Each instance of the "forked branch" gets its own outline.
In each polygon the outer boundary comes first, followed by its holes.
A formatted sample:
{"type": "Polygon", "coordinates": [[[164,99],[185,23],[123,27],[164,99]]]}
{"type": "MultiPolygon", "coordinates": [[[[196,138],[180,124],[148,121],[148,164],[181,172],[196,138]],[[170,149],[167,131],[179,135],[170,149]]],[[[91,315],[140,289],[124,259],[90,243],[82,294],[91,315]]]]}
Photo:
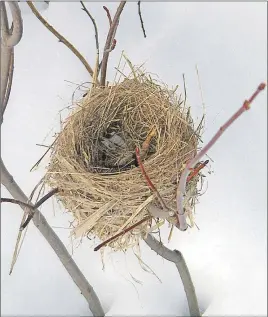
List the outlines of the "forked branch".
{"type": "Polygon", "coordinates": [[[113,41],[115,37],[116,31],[119,23],[119,19],[124,7],[126,3],[126,1],[121,1],[118,7],[108,33],[104,49],[103,57],[101,65],[101,74],[100,85],[104,87],[106,82],[106,77],[108,61],[109,55],[112,48],[113,41]]]}
{"type": "Polygon", "coordinates": [[[1,203],[3,202],[7,202],[17,204],[21,206],[23,208],[28,208],[29,212],[30,211],[25,222],[21,225],[20,230],[21,231],[26,228],[26,227],[29,223],[33,217],[34,215],[35,210],[41,206],[44,202],[50,198],[59,191],[58,188],[54,188],[56,189],[53,189],[43,197],[39,200],[34,205],[20,201],[15,199],[7,198],[1,198],[1,203]]]}
{"type": "Polygon", "coordinates": [[[1,70],[0,87],[1,85],[0,94],[0,109],[1,113],[0,122],[3,123],[3,117],[9,97],[11,89],[13,76],[14,62],[14,46],[17,45],[20,40],[22,35],[23,29],[22,21],[19,8],[17,2],[9,2],[10,7],[13,20],[11,30],[9,27],[5,3],[1,1],[0,5],[1,15],[1,70]]]}
{"type": "MultiPolygon", "coordinates": [[[[47,241],[54,251],[74,282],[77,286],[87,301],[93,316],[103,316],[105,315],[98,298],[92,286],[88,282],[68,252],[66,248],[52,228],[50,226],[40,211],[36,209],[33,215],[33,222],[43,236],[47,241]]],[[[21,202],[27,203],[28,199],[6,168],[1,158],[1,182],[6,188],[9,192],[13,198],[21,202]]]]}
{"type": "MultiPolygon", "coordinates": [[[[9,1],[8,3],[9,5],[13,21],[13,25],[12,30],[8,30],[8,33],[5,28],[5,26],[3,30],[3,22],[4,24],[7,22],[2,20],[2,15],[1,18],[1,30],[3,33],[2,39],[1,40],[1,44],[5,46],[10,48],[16,46],[20,41],[22,36],[23,30],[23,25],[19,7],[17,2],[13,2],[9,1]]],[[[1,3],[1,11],[6,9],[5,8],[5,2],[1,3]]]]}
{"type": "Polygon", "coordinates": [[[208,143],[194,158],[187,163],[185,168],[181,175],[178,186],[177,191],[177,211],[179,219],[179,229],[183,231],[187,229],[186,216],[183,206],[183,203],[186,190],[186,185],[187,179],[190,173],[193,168],[216,142],[227,128],[246,111],[250,109],[250,105],[261,91],[265,88],[266,84],[265,83],[261,83],[253,94],[249,99],[250,100],[245,100],[243,104],[238,111],[233,114],[229,120],[225,123],[208,143]]]}
{"type": "Polygon", "coordinates": [[[30,8],[34,14],[45,27],[59,39],[59,41],[66,45],[79,59],[83,64],[91,76],[93,77],[93,71],[92,69],[86,60],[76,48],[63,36],[58,32],[57,32],[53,26],[48,23],[38,11],[35,7],[31,1],[27,1],[27,3],[30,8]]]}
{"type": "Polygon", "coordinates": [[[148,234],[148,236],[144,240],[149,247],[159,255],[165,259],[175,264],[177,268],[181,278],[183,284],[187,299],[190,315],[191,316],[201,316],[196,295],[194,286],[187,266],[184,258],[181,252],[176,250],[172,251],[166,247],[152,236],[153,235],[148,234]]]}
{"type": "MultiPolygon", "coordinates": [[[[64,245],[54,231],[49,225],[44,217],[37,208],[33,214],[33,222],[43,236],[52,248],[67,271],[72,279],[79,289],[86,300],[93,315],[94,316],[103,316],[105,315],[98,298],[92,287],[88,282],[68,252],[64,245]]],[[[2,72],[2,68],[10,69],[10,58],[4,58],[6,56],[11,56],[13,47],[6,47],[1,43],[1,125],[5,109],[2,97],[5,96],[6,104],[7,104],[9,93],[12,81],[13,72],[2,72]],[[5,82],[7,83],[2,86],[2,74],[9,76],[9,77],[5,82]],[[5,48],[6,55],[3,56],[3,48],[5,48]]],[[[1,166],[1,184],[4,185],[14,199],[19,202],[21,207],[24,210],[27,204],[28,199],[16,182],[12,176],[8,171],[1,157],[0,168],[1,166]],[[23,202],[24,206],[20,203],[23,202]]],[[[8,24],[5,7],[3,2],[1,2],[1,31],[5,26],[5,30],[8,30],[8,24]]],[[[11,41],[12,45],[16,45],[21,38],[15,35],[11,41]]],[[[22,24],[19,7],[17,7],[17,16],[12,14],[13,19],[17,17],[18,17],[22,24]]],[[[16,29],[15,21],[13,20],[13,30],[16,29]]],[[[46,196],[39,201],[39,203],[44,202],[46,196]]],[[[11,3],[11,14],[12,12],[12,3],[9,1],[9,6],[11,3]]]]}

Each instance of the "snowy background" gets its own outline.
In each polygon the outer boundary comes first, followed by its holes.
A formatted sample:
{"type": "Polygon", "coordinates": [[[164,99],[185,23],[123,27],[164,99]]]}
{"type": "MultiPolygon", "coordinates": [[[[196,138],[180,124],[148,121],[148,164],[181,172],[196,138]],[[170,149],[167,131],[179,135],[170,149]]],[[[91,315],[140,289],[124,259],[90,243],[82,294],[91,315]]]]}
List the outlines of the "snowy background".
{"type": "MultiPolygon", "coordinates": [[[[257,99],[252,106],[224,135],[208,154],[215,161],[210,165],[214,173],[207,176],[208,188],[197,207],[196,221],[200,229],[189,230],[185,233],[175,231],[168,247],[182,250],[192,275],[201,309],[205,316],[226,315],[266,315],[267,295],[267,243],[266,239],[267,201],[267,94],[265,90],[257,99]]],[[[143,38],[136,3],[127,3],[122,15],[116,37],[117,46],[110,56],[107,80],[113,79],[122,49],[135,65],[145,63],[146,70],[158,74],[160,78],[170,86],[178,84],[183,92],[182,74],[185,74],[189,104],[191,104],[195,120],[200,120],[202,112],[202,103],[195,66],[198,65],[206,108],[206,124],[203,139],[206,143],[217,130],[256,88],[260,82],[266,81],[267,65],[267,3],[141,3],[147,38],[143,38]]],[[[2,128],[2,156],[5,164],[27,195],[44,174],[46,159],[37,171],[30,173],[30,169],[46,149],[35,144],[50,144],[54,130],[59,126],[59,111],[71,104],[72,95],[77,85],[91,80],[80,61],[41,24],[25,4],[21,4],[24,26],[23,38],[15,50],[15,68],[12,91],[2,128]]],[[[5,203],[1,209],[1,251],[2,315],[80,315],[90,315],[87,304],[53,252],[36,228],[31,223],[13,274],[8,274],[22,213],[20,207],[5,203]]],[[[97,293],[108,316],[129,315],[185,315],[189,313],[180,278],[174,265],[163,260],[142,243],[142,259],[150,266],[162,281],[142,270],[132,252],[105,255],[106,266],[103,272],[100,254],[93,251],[93,243],[86,239],[82,245],[74,250],[73,257],[97,293]],[[133,280],[141,281],[142,285],[133,280]]],[[[79,3],[51,3],[46,11],[41,3],[38,7],[45,18],[81,51],[93,67],[95,59],[95,44],[93,26],[79,3]]],[[[72,252],[68,229],[70,217],[50,200],[40,209],[67,247],[72,252]]],[[[105,43],[108,26],[106,14],[101,6],[106,5],[114,15],[118,3],[86,3],[98,23],[101,48],[105,43]]],[[[1,197],[9,197],[7,191],[2,187],[1,197]]]]}

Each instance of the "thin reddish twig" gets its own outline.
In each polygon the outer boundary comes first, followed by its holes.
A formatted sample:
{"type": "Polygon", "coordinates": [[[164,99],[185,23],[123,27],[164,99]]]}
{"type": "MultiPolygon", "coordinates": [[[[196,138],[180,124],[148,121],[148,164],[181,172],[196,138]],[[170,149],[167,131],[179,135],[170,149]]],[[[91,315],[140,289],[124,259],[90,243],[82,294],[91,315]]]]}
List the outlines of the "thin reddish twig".
{"type": "Polygon", "coordinates": [[[109,22],[109,23],[110,28],[112,24],[112,20],[111,15],[109,9],[105,6],[103,6],[103,8],[106,12],[109,22]]]}
{"type": "Polygon", "coordinates": [[[187,178],[187,182],[189,182],[192,178],[198,174],[200,170],[204,168],[209,162],[209,160],[206,160],[206,161],[200,164],[200,165],[193,169],[189,176],[187,178]]]}
{"type": "MultiPolygon", "coordinates": [[[[256,97],[259,93],[259,92],[265,88],[265,84],[263,82],[249,99],[245,101],[240,109],[223,125],[209,143],[189,162],[187,163],[186,167],[181,176],[177,192],[177,205],[181,204],[183,207],[183,198],[185,191],[185,186],[187,182],[199,172],[208,162],[208,160],[198,166],[194,171],[193,168],[207,151],[217,140],[226,129],[245,111],[249,109],[252,102],[256,97]],[[180,191],[182,180],[184,181],[183,183],[184,187],[182,187],[184,191],[180,191]],[[189,175],[192,170],[191,176],[189,175]]],[[[148,185],[155,193],[159,199],[163,208],[167,208],[162,198],[150,179],[145,170],[140,157],[140,152],[138,146],[136,149],[136,156],[139,166],[146,181],[148,185]]],[[[131,226],[123,230],[114,236],[108,239],[97,246],[93,251],[97,251],[108,243],[114,240],[120,236],[133,229],[144,222],[153,217],[149,216],[131,226]]],[[[178,212],[178,228],[183,231],[187,229],[187,225],[186,220],[185,213],[182,206],[183,213],[182,214],[178,212]]]]}
{"type": "Polygon", "coordinates": [[[225,123],[208,143],[192,160],[188,162],[180,178],[179,184],[177,190],[177,212],[179,220],[179,224],[177,227],[184,232],[187,228],[186,217],[185,212],[183,207],[183,203],[186,190],[186,186],[187,178],[190,173],[192,168],[196,165],[207,152],[216,142],[220,137],[225,130],[238,118],[239,118],[241,114],[250,109],[250,105],[261,91],[265,88],[266,84],[265,83],[261,83],[249,99],[244,101],[243,105],[238,109],[238,111],[233,114],[229,120],[225,123]]]}
{"type": "Polygon", "coordinates": [[[155,186],[153,184],[146,172],[142,162],[141,160],[139,148],[137,146],[136,148],[136,156],[138,164],[145,179],[148,185],[155,194],[159,200],[163,209],[168,209],[165,203],[159,193],[155,186]]]}
{"type": "Polygon", "coordinates": [[[139,221],[131,226],[127,228],[122,230],[122,231],[108,239],[101,243],[96,247],[95,246],[94,251],[98,251],[101,248],[117,238],[133,229],[146,221],[152,218],[151,216],[148,216],[143,219],[139,221]]]}
{"type": "Polygon", "coordinates": [[[109,54],[111,52],[111,48],[113,45],[114,47],[116,42],[114,42],[115,34],[119,23],[119,19],[124,7],[126,3],[126,1],[121,1],[118,7],[109,30],[106,41],[102,60],[101,65],[101,74],[100,85],[104,87],[106,83],[106,77],[107,69],[109,54]]]}

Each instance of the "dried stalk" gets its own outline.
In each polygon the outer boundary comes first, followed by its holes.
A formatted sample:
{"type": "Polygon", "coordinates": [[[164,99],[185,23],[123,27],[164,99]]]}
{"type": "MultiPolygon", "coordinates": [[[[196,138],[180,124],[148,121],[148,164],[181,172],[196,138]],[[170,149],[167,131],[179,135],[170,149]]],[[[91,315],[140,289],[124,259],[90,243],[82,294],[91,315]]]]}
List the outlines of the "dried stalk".
{"type": "Polygon", "coordinates": [[[174,263],[176,266],[180,275],[183,284],[187,299],[190,315],[191,316],[201,316],[196,295],[194,286],[187,266],[184,258],[181,252],[176,250],[172,251],[164,246],[164,245],[155,239],[152,235],[148,234],[148,235],[144,240],[149,247],[159,255],[169,261],[174,263]]]}
{"type": "Polygon", "coordinates": [[[141,1],[138,1],[137,5],[138,3],[138,14],[140,19],[141,27],[143,32],[144,38],[146,38],[145,27],[144,29],[144,24],[141,13],[141,9],[140,7],[141,1]]]}
{"type": "Polygon", "coordinates": [[[81,54],[68,40],[55,30],[53,26],[48,23],[38,11],[35,7],[31,1],[27,1],[27,3],[30,8],[34,14],[48,30],[54,34],[59,40],[61,42],[67,46],[79,59],[83,64],[91,76],[93,77],[93,71],[89,64],[88,64],[86,60],[81,54]]]}
{"type": "Polygon", "coordinates": [[[106,77],[107,69],[109,54],[111,50],[111,46],[113,42],[118,25],[120,16],[126,3],[126,1],[121,1],[118,7],[107,36],[106,43],[104,49],[103,57],[101,65],[101,74],[100,85],[104,87],[106,82],[106,77]]]}
{"type": "Polygon", "coordinates": [[[216,142],[227,128],[238,118],[239,118],[241,114],[250,109],[250,105],[261,91],[267,86],[263,83],[261,83],[253,94],[248,101],[247,99],[236,113],[223,125],[215,135],[201,151],[191,160],[187,164],[183,172],[182,172],[177,190],[177,212],[179,219],[179,229],[183,231],[187,229],[186,217],[185,212],[183,207],[183,203],[186,190],[186,186],[187,178],[190,174],[191,170],[201,159],[207,152],[216,142]]]}

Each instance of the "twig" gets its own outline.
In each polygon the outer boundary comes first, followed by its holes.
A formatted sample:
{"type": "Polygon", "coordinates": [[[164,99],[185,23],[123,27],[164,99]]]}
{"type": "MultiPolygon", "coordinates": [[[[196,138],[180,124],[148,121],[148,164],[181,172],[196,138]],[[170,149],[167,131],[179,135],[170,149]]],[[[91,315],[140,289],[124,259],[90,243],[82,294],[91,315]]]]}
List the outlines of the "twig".
{"type": "MultiPolygon", "coordinates": [[[[103,316],[105,315],[99,300],[94,290],[80,270],[68,252],[64,245],[51,227],[50,227],[45,218],[38,209],[34,212],[33,222],[34,224],[52,248],[59,259],[72,279],[79,289],[86,300],[93,315],[94,316],[103,316]]],[[[28,202],[28,198],[23,192],[5,166],[3,161],[0,156],[1,178],[1,183],[9,192],[14,199],[25,202],[28,202]]],[[[2,61],[2,55],[3,51],[1,51],[1,71],[2,73],[2,68],[5,61],[4,58],[2,61]]],[[[1,111],[1,115],[5,114],[1,111]]],[[[6,90],[4,93],[6,94],[6,90]]],[[[19,12],[20,15],[20,9],[19,12]]]]}
{"type": "MultiPolygon", "coordinates": [[[[4,30],[5,34],[2,39],[1,43],[2,45],[10,48],[16,46],[20,41],[22,36],[23,30],[23,25],[19,6],[17,2],[8,2],[10,9],[13,21],[12,24],[11,33],[4,30]]],[[[1,5],[1,11],[4,10],[5,3],[4,3],[2,4],[1,5]]]]}
{"type": "MultiPolygon", "coordinates": [[[[106,11],[109,22],[109,26],[111,27],[112,26],[112,22],[111,15],[109,9],[105,6],[103,6],[103,9],[106,11]]],[[[110,46],[109,51],[110,53],[113,49],[114,50],[115,47],[117,42],[115,38],[112,41],[112,42],[110,46]]],[[[100,64],[100,68],[101,66],[102,61],[100,64]]],[[[113,37],[115,36],[115,32],[113,36],[113,37]]]]}
{"type": "Polygon", "coordinates": [[[98,32],[97,25],[95,21],[95,20],[86,7],[83,2],[84,1],[80,1],[81,4],[83,8],[81,9],[86,12],[87,16],[88,15],[92,22],[94,27],[95,33],[96,51],[96,63],[94,72],[93,77],[93,83],[95,84],[97,80],[97,78],[99,71],[99,45],[98,32]]]}
{"type": "MultiPolygon", "coordinates": [[[[110,29],[112,25],[112,20],[111,15],[109,9],[105,6],[103,6],[103,8],[106,12],[108,19],[110,29]]],[[[112,52],[110,51],[114,50],[115,47],[117,42],[116,39],[113,39],[111,46],[110,44],[109,52],[112,52]]],[[[101,69],[102,64],[102,60],[99,64],[99,67],[97,68],[101,69]]]]}
{"type": "Polygon", "coordinates": [[[3,121],[3,115],[5,111],[7,103],[8,102],[12,84],[14,65],[14,47],[20,39],[23,31],[22,21],[19,8],[17,3],[13,3],[9,2],[13,20],[11,30],[9,27],[5,3],[1,1],[0,5],[1,15],[1,62],[0,99],[0,108],[1,114],[0,121],[1,125],[3,121]],[[15,25],[15,30],[13,29],[15,25]]]}
{"type": "Polygon", "coordinates": [[[42,198],[34,205],[32,210],[33,212],[28,214],[26,221],[20,226],[20,231],[23,231],[27,226],[33,217],[34,215],[34,211],[38,208],[47,200],[51,197],[58,192],[59,192],[58,188],[54,188],[56,189],[53,189],[42,198]]]}
{"type": "Polygon", "coordinates": [[[141,9],[140,7],[141,1],[138,1],[137,5],[138,3],[138,12],[140,20],[141,26],[143,33],[145,39],[146,37],[146,35],[143,21],[141,13],[141,9]]]}
{"type": "MultiPolygon", "coordinates": [[[[9,272],[9,275],[11,275],[13,271],[14,267],[16,263],[22,246],[25,236],[27,232],[27,228],[24,232],[24,236],[23,234],[22,231],[19,230],[15,246],[13,253],[12,259],[9,272]],[[23,237],[21,236],[23,235],[23,237]]],[[[26,219],[27,214],[26,210],[29,211],[27,210],[29,209],[24,209],[24,213],[22,218],[21,221],[21,226],[26,219]]]]}
{"type": "MultiPolygon", "coordinates": [[[[98,298],[93,288],[88,282],[70,255],[64,245],[51,227],[50,227],[42,213],[37,209],[34,214],[33,221],[34,224],[55,252],[61,262],[87,301],[93,316],[103,316],[105,315],[98,298]]],[[[2,160],[1,161],[1,182],[6,188],[14,199],[25,202],[29,201],[28,199],[6,168],[2,160]]]]}
{"type": "Polygon", "coordinates": [[[40,207],[44,202],[50,198],[55,194],[59,192],[59,190],[60,189],[56,188],[54,189],[53,189],[44,196],[39,200],[37,202],[34,206],[34,209],[36,209],[40,207]]]}
{"type": "Polygon", "coordinates": [[[105,6],[103,6],[103,8],[106,12],[109,22],[109,25],[111,28],[112,24],[112,20],[111,15],[109,9],[105,6]]]}
{"type": "Polygon", "coordinates": [[[238,118],[239,118],[241,114],[250,109],[250,105],[260,92],[264,89],[266,85],[265,83],[261,83],[253,94],[249,99],[244,101],[243,105],[240,107],[238,111],[233,114],[229,120],[225,123],[208,143],[194,158],[187,163],[185,168],[181,175],[179,182],[177,190],[177,212],[179,219],[179,229],[183,231],[187,229],[187,226],[185,212],[183,207],[183,203],[186,190],[186,186],[187,178],[192,169],[201,159],[207,152],[216,142],[227,128],[238,118]]]}
{"type": "Polygon", "coordinates": [[[33,205],[31,205],[22,201],[16,200],[17,199],[5,198],[1,198],[1,203],[2,203],[6,202],[20,205],[21,207],[28,208],[32,210],[34,208],[33,205]]]}
{"type": "Polygon", "coordinates": [[[1,198],[1,203],[6,202],[7,202],[20,205],[23,208],[28,208],[29,210],[28,216],[26,220],[20,227],[21,232],[25,227],[26,227],[33,217],[34,213],[34,211],[38,208],[47,200],[51,197],[58,192],[59,192],[58,188],[54,188],[56,189],[53,189],[43,197],[39,200],[38,200],[36,204],[32,205],[34,204],[25,203],[25,202],[14,199],[8,198],[1,198]]]}
{"type": "Polygon", "coordinates": [[[97,26],[95,20],[86,7],[83,2],[84,1],[80,1],[81,4],[83,8],[81,9],[86,12],[87,16],[88,15],[92,22],[94,27],[95,33],[95,38],[96,46],[97,54],[99,54],[99,46],[98,31],[97,26]]]}
{"type": "Polygon", "coordinates": [[[209,162],[209,160],[206,160],[206,161],[202,163],[193,170],[192,171],[188,177],[187,176],[187,181],[185,182],[189,182],[192,178],[198,174],[200,170],[204,168],[209,162]]]}
{"type": "Polygon", "coordinates": [[[126,1],[121,1],[118,7],[108,33],[104,49],[103,57],[101,65],[101,74],[100,85],[104,87],[105,86],[107,69],[109,55],[111,47],[112,46],[116,31],[119,23],[119,19],[124,7],[126,3],[126,1]]]}
{"type": "Polygon", "coordinates": [[[138,146],[136,149],[136,156],[138,164],[141,170],[142,174],[144,177],[148,185],[155,194],[160,202],[163,209],[166,210],[168,209],[166,205],[161,196],[156,188],[153,184],[146,172],[140,157],[140,152],[138,146]]]}
{"type": "Polygon", "coordinates": [[[148,236],[144,240],[149,247],[159,255],[169,261],[174,263],[176,266],[180,275],[183,284],[187,299],[190,315],[196,317],[201,316],[196,295],[194,286],[192,281],[191,276],[184,258],[181,252],[177,250],[172,251],[164,246],[164,245],[155,239],[152,235],[148,234],[148,236]]]}
{"type": "Polygon", "coordinates": [[[136,227],[152,218],[151,216],[148,216],[146,217],[129,227],[124,229],[117,234],[108,239],[101,243],[96,247],[95,246],[94,251],[98,251],[98,250],[112,241],[130,231],[136,227]]]}
{"type": "Polygon", "coordinates": [[[54,29],[54,27],[47,22],[43,17],[37,10],[31,1],[27,1],[28,6],[29,6],[34,14],[48,30],[54,34],[59,40],[61,42],[67,46],[79,59],[83,64],[91,76],[93,77],[93,71],[89,64],[88,64],[86,60],[81,54],[67,39],[54,29]]]}
{"type": "Polygon", "coordinates": [[[7,85],[6,92],[4,97],[3,112],[4,112],[9,100],[12,84],[14,69],[14,49],[12,48],[11,52],[11,56],[9,72],[7,85]]]}
{"type": "Polygon", "coordinates": [[[37,166],[38,168],[38,166],[43,159],[50,150],[54,145],[56,142],[58,137],[56,137],[50,146],[48,146],[46,151],[45,152],[38,161],[34,164],[30,170],[31,173],[37,166]]]}
{"type": "MultiPolygon", "coordinates": [[[[167,210],[167,207],[164,202],[162,198],[157,190],[146,173],[140,157],[139,150],[140,149],[136,148],[136,155],[138,163],[145,178],[148,184],[148,185],[158,197],[161,203],[164,210],[167,210]]],[[[100,244],[96,247],[95,247],[94,251],[98,251],[101,248],[122,235],[133,229],[139,225],[152,218],[153,217],[149,216],[129,227],[124,229],[117,234],[106,240],[100,244]]],[[[198,171],[206,165],[208,163],[202,163],[200,166],[193,171],[195,174],[191,176],[194,177],[198,171]]],[[[154,206],[150,206],[149,212],[153,214],[157,212],[158,212],[158,208],[154,206]]],[[[163,211],[159,210],[159,214],[162,215],[163,211]]],[[[168,215],[173,216],[169,212],[168,215]]]]}

